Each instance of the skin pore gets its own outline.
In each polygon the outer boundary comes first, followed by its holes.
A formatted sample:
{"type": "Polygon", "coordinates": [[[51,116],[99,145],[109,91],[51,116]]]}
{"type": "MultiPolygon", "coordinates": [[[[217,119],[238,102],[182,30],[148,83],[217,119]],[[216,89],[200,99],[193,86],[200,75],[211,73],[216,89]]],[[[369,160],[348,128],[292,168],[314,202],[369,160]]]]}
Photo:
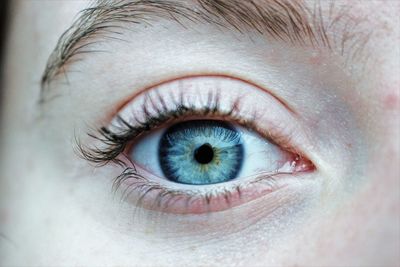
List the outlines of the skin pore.
{"type": "MultiPolygon", "coordinates": [[[[74,21],[78,13],[89,5],[88,1],[21,1],[12,1],[12,13],[5,58],[0,148],[0,266],[315,266],[396,266],[400,264],[399,157],[400,59],[399,42],[400,22],[398,17],[400,6],[397,1],[334,1],[334,12],[329,1],[321,1],[321,16],[326,23],[336,21],[336,26],[326,33],[334,45],[314,45],[278,39],[270,33],[260,33],[247,27],[218,26],[205,20],[170,19],[153,16],[149,23],[117,23],[119,35],[92,36],[87,40],[96,40],[81,57],[65,61],[61,58],[47,61],[61,35],[74,21]],[[270,117],[287,127],[296,129],[292,139],[316,166],[315,171],[302,180],[288,179],[288,186],[247,203],[218,212],[183,215],[136,207],[134,201],[122,201],[120,196],[112,191],[112,179],[122,171],[120,167],[109,164],[100,168],[79,157],[76,148],[76,138],[83,144],[91,145],[94,141],[86,135],[107,124],[142,90],[183,77],[206,76],[212,80],[213,75],[227,76],[267,90],[294,110],[299,127],[280,108],[278,101],[268,98],[270,117]],[[47,62],[56,62],[57,70],[51,71],[41,80],[47,62]],[[357,33],[358,42],[347,43],[357,33]]],[[[193,1],[175,1],[184,4],[191,10],[203,10],[193,1]]],[[[304,1],[311,11],[315,5],[314,1],[304,1]]],[[[214,12],[214,19],[222,15],[214,12]]]]}

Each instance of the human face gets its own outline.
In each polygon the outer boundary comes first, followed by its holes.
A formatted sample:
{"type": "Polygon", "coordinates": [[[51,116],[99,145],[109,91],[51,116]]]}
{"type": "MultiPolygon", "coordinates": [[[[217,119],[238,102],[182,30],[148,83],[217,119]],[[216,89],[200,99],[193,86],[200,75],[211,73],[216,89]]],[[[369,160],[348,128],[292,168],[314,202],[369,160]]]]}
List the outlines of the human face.
{"type": "MultiPolygon", "coordinates": [[[[271,266],[396,266],[400,263],[399,174],[399,88],[400,84],[399,19],[399,1],[387,1],[307,1],[299,5],[284,1],[254,1],[255,5],[238,1],[159,1],[117,6],[115,2],[101,1],[105,5],[113,5],[113,11],[83,15],[90,21],[77,25],[63,37],[49,61],[49,56],[63,32],[72,24],[77,13],[89,5],[88,1],[25,1],[13,1],[4,73],[1,131],[0,206],[0,264],[6,266],[271,266]],[[204,120],[225,121],[251,131],[256,157],[248,168],[250,173],[222,183],[199,185],[184,183],[166,179],[157,159],[157,131],[166,131],[179,122],[204,120]],[[134,125],[133,115],[146,120],[143,102],[147,93],[158,92],[151,97],[157,107],[163,107],[163,100],[173,109],[171,97],[183,95],[183,104],[196,106],[191,114],[178,114],[177,120],[163,121],[124,139],[124,144],[112,142],[112,152],[121,145],[121,153],[105,153],[105,144],[87,135],[110,137],[101,127],[113,128],[118,115],[134,125]],[[144,194],[137,186],[125,197],[133,178],[115,180],[126,168],[132,170],[134,165],[140,172],[142,189],[154,185],[180,196],[172,201],[159,198],[161,194],[144,194]],[[199,112],[208,95],[226,109],[219,113],[199,112]],[[259,169],[269,173],[254,181],[247,183],[259,169]],[[238,98],[240,104],[231,118],[223,112],[232,110],[238,98]],[[243,195],[235,194],[230,184],[240,185],[243,195]],[[190,196],[195,201],[179,201],[190,196]],[[122,166],[114,163],[116,159],[122,160],[122,166]],[[163,204],[154,205],[156,197],[163,204]],[[218,194],[206,194],[214,189],[218,194]]],[[[149,106],[152,115],[161,115],[149,106]]]]}

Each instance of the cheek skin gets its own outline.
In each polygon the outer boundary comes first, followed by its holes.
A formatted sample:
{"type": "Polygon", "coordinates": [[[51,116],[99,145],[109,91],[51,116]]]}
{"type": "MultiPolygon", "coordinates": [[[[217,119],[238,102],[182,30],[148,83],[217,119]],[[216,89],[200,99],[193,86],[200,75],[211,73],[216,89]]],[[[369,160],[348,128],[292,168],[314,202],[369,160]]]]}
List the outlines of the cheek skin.
{"type": "Polygon", "coordinates": [[[391,111],[392,110],[399,110],[400,106],[400,101],[398,89],[397,91],[393,90],[394,91],[383,96],[382,100],[384,108],[387,110],[391,111]]]}

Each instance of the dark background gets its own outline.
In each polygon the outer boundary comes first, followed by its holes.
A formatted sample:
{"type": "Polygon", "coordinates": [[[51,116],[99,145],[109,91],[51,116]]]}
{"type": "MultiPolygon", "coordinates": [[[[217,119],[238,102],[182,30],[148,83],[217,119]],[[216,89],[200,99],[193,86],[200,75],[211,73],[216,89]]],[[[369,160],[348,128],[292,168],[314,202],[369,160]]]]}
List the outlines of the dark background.
{"type": "Polygon", "coordinates": [[[2,104],[3,82],[3,69],[2,71],[3,66],[5,42],[8,23],[9,17],[8,18],[9,12],[8,13],[9,5],[9,1],[5,0],[0,0],[0,123],[1,121],[1,116],[2,110],[1,108],[2,104]]]}
{"type": "Polygon", "coordinates": [[[1,50],[0,57],[0,62],[2,62],[3,58],[3,54],[5,37],[6,29],[8,22],[8,14],[7,9],[8,11],[8,5],[9,1],[0,0],[0,52],[1,50]]]}

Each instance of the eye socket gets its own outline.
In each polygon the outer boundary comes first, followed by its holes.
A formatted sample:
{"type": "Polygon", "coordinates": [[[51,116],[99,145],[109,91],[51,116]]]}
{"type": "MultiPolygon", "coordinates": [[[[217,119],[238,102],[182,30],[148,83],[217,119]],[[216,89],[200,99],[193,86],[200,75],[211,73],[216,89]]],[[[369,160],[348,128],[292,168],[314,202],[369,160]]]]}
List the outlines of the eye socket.
{"type": "Polygon", "coordinates": [[[267,140],[256,133],[243,127],[219,120],[186,120],[158,130],[141,138],[130,150],[129,155],[136,166],[140,166],[159,177],[173,182],[185,184],[198,185],[221,183],[252,176],[262,173],[291,172],[287,163],[292,163],[294,159],[292,154],[283,150],[272,142],[267,140]]]}
{"type": "Polygon", "coordinates": [[[124,167],[124,171],[114,179],[114,189],[122,191],[122,197],[136,206],[158,211],[174,213],[202,213],[220,211],[240,205],[290,185],[295,180],[302,179],[302,175],[315,171],[313,163],[305,156],[304,149],[311,146],[294,112],[282,101],[267,91],[241,80],[222,76],[201,76],[178,79],[158,85],[141,92],[123,107],[108,126],[100,129],[98,134],[88,134],[100,142],[88,147],[80,146],[83,157],[92,162],[103,165],[113,162],[124,167]]]}

